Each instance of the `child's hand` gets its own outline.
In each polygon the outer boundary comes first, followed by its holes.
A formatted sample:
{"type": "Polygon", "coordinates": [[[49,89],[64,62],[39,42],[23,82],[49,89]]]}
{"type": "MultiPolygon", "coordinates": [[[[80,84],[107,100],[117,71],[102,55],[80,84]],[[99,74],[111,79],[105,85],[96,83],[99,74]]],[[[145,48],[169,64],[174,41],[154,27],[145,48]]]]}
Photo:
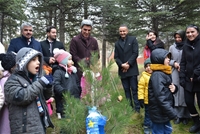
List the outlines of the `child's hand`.
{"type": "Polygon", "coordinates": [[[169,84],[169,88],[172,93],[174,92],[176,88],[174,84],[172,82],[170,86],[169,84]]]}

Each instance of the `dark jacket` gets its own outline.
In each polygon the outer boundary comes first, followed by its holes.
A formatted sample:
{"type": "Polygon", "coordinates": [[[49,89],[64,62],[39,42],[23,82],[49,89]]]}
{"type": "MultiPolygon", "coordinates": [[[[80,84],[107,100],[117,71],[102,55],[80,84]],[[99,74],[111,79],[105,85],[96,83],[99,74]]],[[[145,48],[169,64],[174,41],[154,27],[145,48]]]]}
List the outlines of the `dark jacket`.
{"type": "Polygon", "coordinates": [[[197,69],[198,70],[200,63],[199,53],[200,51],[200,35],[198,35],[194,41],[191,41],[187,40],[186,43],[183,48],[182,56],[180,66],[180,73],[179,78],[180,76],[180,82],[181,86],[183,86],[185,90],[190,91],[195,91],[200,92],[200,82],[196,80],[198,79],[197,78],[200,74],[196,74],[194,73],[197,69]],[[190,78],[193,78],[193,81],[191,82],[190,78]]]}
{"type": "Polygon", "coordinates": [[[139,74],[137,62],[138,52],[138,43],[136,39],[136,37],[132,36],[127,36],[124,41],[120,38],[115,44],[115,50],[114,57],[116,62],[118,66],[118,73],[121,78],[124,78],[132,76],[137,75],[139,74]],[[130,66],[130,67],[127,72],[122,72],[121,64],[128,62],[130,66]]]}
{"type": "Polygon", "coordinates": [[[150,50],[151,52],[155,49],[157,48],[161,48],[164,49],[164,43],[157,37],[155,42],[152,42],[151,39],[147,40],[147,44],[146,44],[150,50]]]}
{"type": "Polygon", "coordinates": [[[76,98],[80,98],[81,91],[80,82],[76,73],[73,73],[69,74],[69,78],[66,78],[65,76],[66,70],[62,67],[58,66],[54,74],[53,73],[54,81],[54,89],[55,95],[59,95],[65,92],[69,92],[70,94],[76,98]]]}
{"type": "Polygon", "coordinates": [[[170,90],[169,87],[170,84],[171,86],[172,80],[170,73],[166,73],[164,69],[163,70],[160,68],[153,68],[154,65],[162,66],[168,68],[170,68],[170,66],[165,66],[163,65],[165,57],[166,57],[169,52],[163,49],[154,49],[156,50],[152,51],[151,58],[151,64],[152,62],[151,68],[153,71],[149,81],[148,91],[149,103],[149,115],[152,122],[159,123],[164,123],[173,119],[176,117],[176,113],[173,107],[174,105],[174,100],[173,95],[170,90]]]}
{"type": "Polygon", "coordinates": [[[40,52],[42,52],[42,49],[40,43],[32,37],[31,36],[31,41],[29,45],[28,44],[27,40],[23,35],[20,37],[15,38],[10,41],[10,44],[8,48],[7,52],[12,51],[16,53],[21,49],[21,48],[26,47],[32,48],[40,52]]]}
{"type": "Polygon", "coordinates": [[[95,52],[99,53],[99,49],[98,44],[96,39],[91,36],[90,36],[87,41],[84,37],[83,37],[81,33],[75,37],[72,38],[70,45],[70,52],[72,56],[72,59],[74,63],[74,65],[77,69],[78,71],[77,73],[80,79],[82,75],[81,69],[78,64],[79,62],[85,58],[89,58],[91,57],[91,53],[94,52],[95,52]]]}
{"type": "Polygon", "coordinates": [[[50,65],[49,62],[50,57],[53,57],[54,56],[53,51],[56,47],[57,48],[65,50],[65,48],[62,42],[60,42],[56,40],[53,41],[52,46],[52,55],[50,52],[50,45],[48,40],[43,40],[45,41],[40,42],[42,48],[42,52],[44,57],[44,61],[49,65],[50,65]]]}

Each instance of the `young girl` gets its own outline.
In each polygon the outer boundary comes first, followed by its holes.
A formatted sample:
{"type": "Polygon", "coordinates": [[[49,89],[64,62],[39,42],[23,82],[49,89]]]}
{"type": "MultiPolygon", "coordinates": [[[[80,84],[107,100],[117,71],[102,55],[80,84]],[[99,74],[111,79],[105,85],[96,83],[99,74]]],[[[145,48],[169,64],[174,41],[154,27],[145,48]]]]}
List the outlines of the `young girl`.
{"type": "Polygon", "coordinates": [[[46,134],[46,127],[54,127],[50,119],[47,109],[46,103],[45,101],[51,97],[52,93],[52,77],[46,75],[41,77],[42,73],[42,54],[34,49],[24,47],[19,50],[16,57],[16,70],[8,79],[5,84],[5,100],[8,104],[11,133],[15,133],[19,134],[26,133],[26,134],[35,133],[46,134]]]}
{"type": "Polygon", "coordinates": [[[54,57],[58,63],[59,65],[56,69],[53,75],[54,79],[54,89],[56,106],[56,110],[58,119],[64,118],[65,117],[64,112],[64,102],[63,93],[68,92],[73,96],[78,99],[80,98],[81,90],[80,83],[78,77],[76,73],[77,71],[76,67],[73,66],[73,63],[71,54],[61,49],[54,49],[53,54],[54,52],[54,57]]]}
{"type": "Polygon", "coordinates": [[[1,104],[3,104],[1,108],[0,109],[0,134],[9,134],[10,132],[9,117],[8,106],[5,102],[4,91],[4,85],[7,80],[10,76],[13,71],[15,67],[15,62],[16,64],[15,59],[16,55],[14,53],[10,52],[6,53],[8,54],[0,54],[1,67],[2,66],[4,70],[3,72],[2,70],[2,74],[0,78],[0,92],[4,93],[3,94],[1,101],[4,102],[1,104]]]}
{"type": "Polygon", "coordinates": [[[172,83],[171,74],[171,66],[169,66],[170,58],[170,54],[167,50],[156,48],[158,49],[153,50],[150,57],[151,61],[151,65],[150,67],[153,72],[150,78],[149,83],[148,91],[149,95],[148,94],[149,100],[149,112],[150,118],[152,122],[152,134],[168,134],[172,133],[172,127],[169,121],[176,118],[176,113],[173,107],[174,105],[173,94],[171,93],[176,93],[177,89],[177,87],[172,83]]]}

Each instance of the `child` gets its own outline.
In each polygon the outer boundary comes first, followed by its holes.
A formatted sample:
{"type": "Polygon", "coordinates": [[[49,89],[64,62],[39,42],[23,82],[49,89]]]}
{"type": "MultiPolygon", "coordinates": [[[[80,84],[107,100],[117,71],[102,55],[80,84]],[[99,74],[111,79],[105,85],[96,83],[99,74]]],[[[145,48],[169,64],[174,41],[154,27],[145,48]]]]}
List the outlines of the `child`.
{"type": "Polygon", "coordinates": [[[138,83],[138,99],[140,103],[141,108],[145,107],[145,111],[144,126],[144,134],[150,134],[151,132],[151,127],[152,123],[149,117],[148,104],[148,87],[149,81],[152,71],[150,68],[150,64],[151,64],[150,58],[147,58],[144,63],[144,65],[145,71],[143,71],[138,83]]]}
{"type": "Polygon", "coordinates": [[[172,83],[171,75],[172,69],[171,71],[171,66],[169,66],[170,57],[170,53],[167,51],[163,49],[158,48],[154,50],[153,50],[150,57],[151,61],[151,63],[150,68],[151,68],[153,72],[150,78],[149,83],[148,91],[149,103],[149,112],[150,118],[152,122],[152,134],[168,134],[172,133],[172,127],[169,121],[176,118],[176,113],[173,107],[174,105],[173,94],[171,93],[175,93],[177,90],[176,86],[172,83]]]}
{"type": "Polygon", "coordinates": [[[76,98],[80,98],[81,90],[80,83],[78,77],[76,73],[77,71],[76,67],[73,66],[73,63],[71,54],[61,49],[57,49],[57,48],[53,50],[54,56],[59,65],[56,69],[53,75],[54,79],[54,89],[56,105],[56,110],[58,118],[59,119],[64,118],[64,107],[63,102],[64,104],[63,93],[65,93],[67,91],[73,96],[76,98]]]}
{"type": "Polygon", "coordinates": [[[14,53],[10,52],[6,53],[8,54],[2,54],[4,53],[0,54],[1,67],[2,66],[4,71],[2,71],[2,74],[0,78],[0,88],[1,86],[0,92],[4,93],[3,94],[1,101],[4,102],[1,104],[3,104],[1,108],[0,109],[0,134],[9,134],[10,132],[9,119],[8,104],[7,106],[5,102],[4,89],[4,85],[8,78],[11,74],[13,71],[15,67],[15,62],[16,64],[15,59],[16,55],[14,53]]]}
{"type": "Polygon", "coordinates": [[[9,108],[9,114],[11,133],[37,133],[46,134],[46,127],[54,127],[50,119],[47,109],[46,103],[45,101],[51,97],[52,93],[52,77],[46,75],[41,77],[42,71],[42,60],[43,58],[41,53],[31,48],[24,47],[19,50],[16,57],[16,70],[8,79],[5,84],[5,100],[8,104],[9,108]]]}

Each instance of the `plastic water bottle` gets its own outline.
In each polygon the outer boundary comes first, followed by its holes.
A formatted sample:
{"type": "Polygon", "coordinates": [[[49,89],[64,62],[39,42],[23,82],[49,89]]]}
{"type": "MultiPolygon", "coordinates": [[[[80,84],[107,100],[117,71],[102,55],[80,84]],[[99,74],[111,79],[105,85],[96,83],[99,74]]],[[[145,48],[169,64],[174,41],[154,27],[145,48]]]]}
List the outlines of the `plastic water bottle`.
{"type": "Polygon", "coordinates": [[[105,134],[104,129],[104,127],[106,123],[106,117],[103,116],[99,114],[96,107],[93,107],[89,110],[89,114],[86,119],[86,128],[87,134],[105,134]]]}

